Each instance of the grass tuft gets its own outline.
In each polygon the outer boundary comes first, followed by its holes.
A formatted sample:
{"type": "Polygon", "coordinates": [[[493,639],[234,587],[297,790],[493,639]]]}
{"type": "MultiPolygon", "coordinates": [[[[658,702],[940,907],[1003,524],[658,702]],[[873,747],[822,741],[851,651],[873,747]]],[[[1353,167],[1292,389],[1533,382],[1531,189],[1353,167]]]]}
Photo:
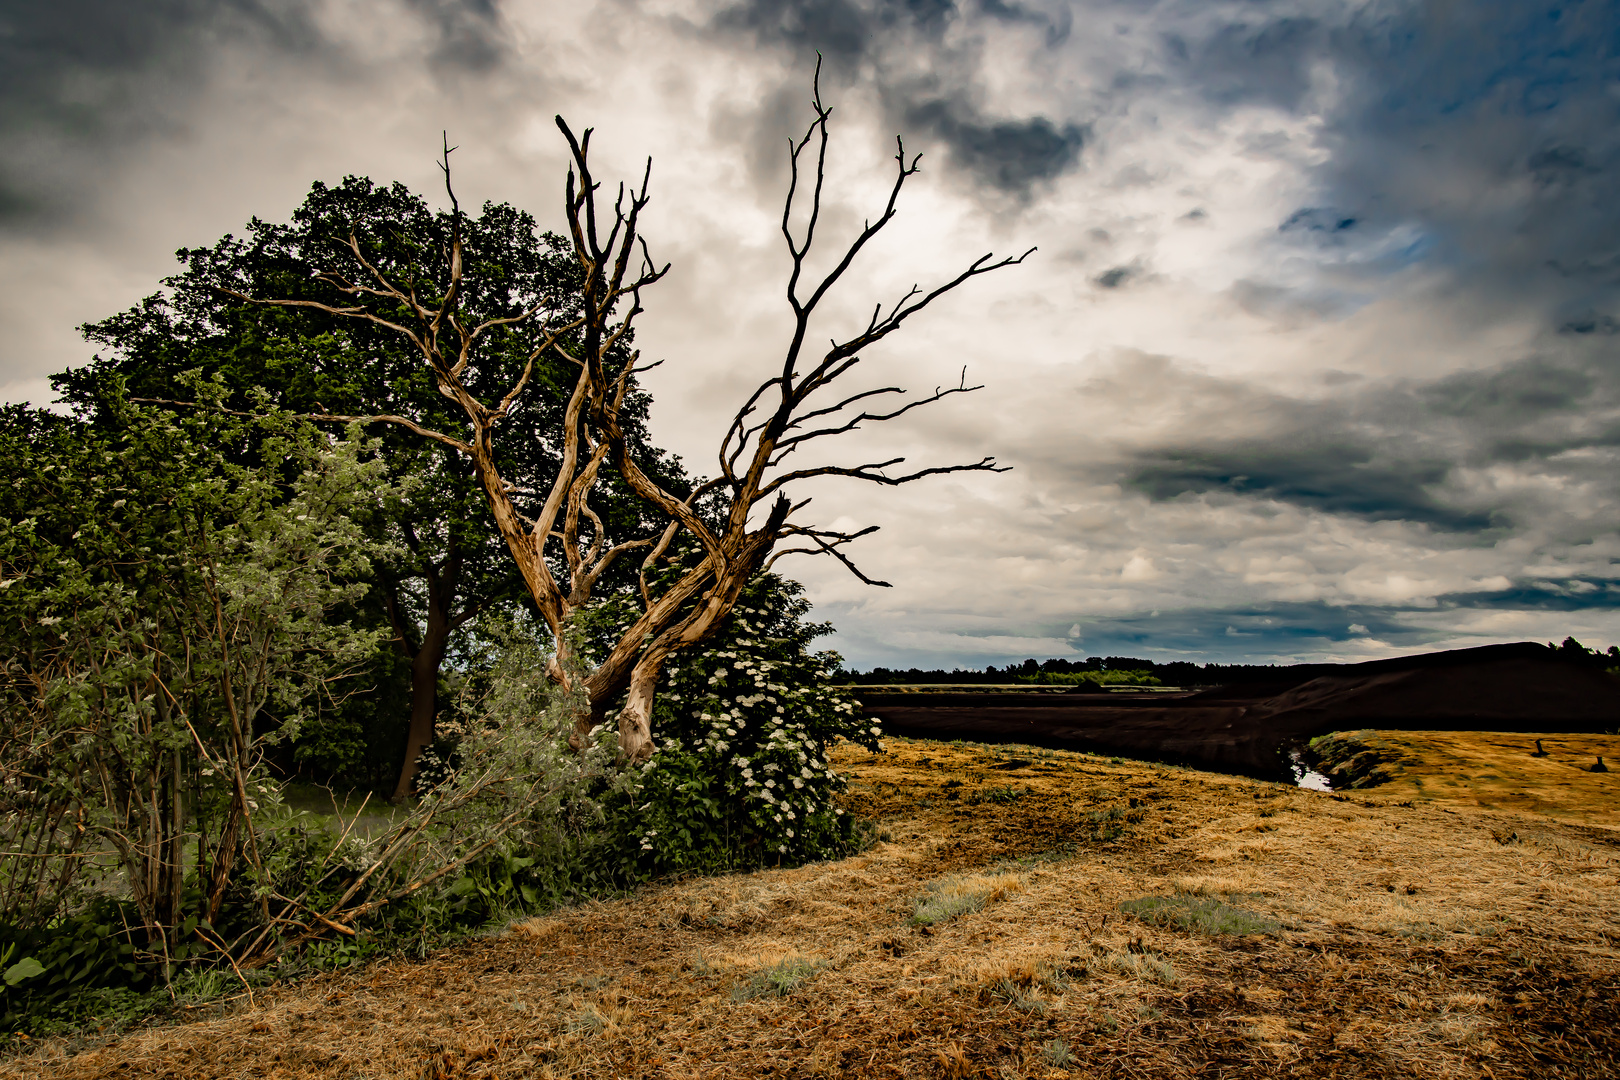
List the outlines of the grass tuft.
{"type": "Polygon", "coordinates": [[[1014,872],[985,874],[949,875],[931,884],[926,894],[914,902],[911,923],[918,926],[934,926],[982,909],[986,903],[1002,899],[1010,893],[1023,891],[1024,877],[1014,872]]]}
{"type": "Polygon", "coordinates": [[[1130,978],[1141,978],[1167,986],[1174,986],[1179,980],[1171,965],[1153,954],[1145,952],[1140,953],[1132,952],[1111,952],[1104,956],[1098,965],[1101,970],[1115,973],[1130,978]]]}
{"type": "Polygon", "coordinates": [[[1041,997],[1036,986],[1023,984],[1016,979],[1004,978],[996,982],[989,990],[990,996],[1024,1012],[1040,1016],[1047,1015],[1049,1003],[1041,997]]]}
{"type": "Polygon", "coordinates": [[[1055,1038],[1046,1043],[1042,1050],[1042,1057],[1046,1063],[1055,1067],[1066,1068],[1076,1064],[1076,1058],[1066,1040],[1059,1038],[1055,1038]]]}
{"type": "Polygon", "coordinates": [[[785,997],[794,993],[820,971],[825,963],[802,957],[790,957],[754,971],[746,981],[734,984],[732,988],[732,1001],[740,1002],[763,997],[785,997]]]}
{"type": "MultiPolygon", "coordinates": [[[[1108,842],[1119,838],[1125,831],[1126,811],[1116,806],[1104,811],[1092,811],[1085,816],[1083,827],[1085,831],[1084,839],[1099,843],[1108,842]]],[[[1140,821],[1143,815],[1138,814],[1136,820],[1140,821]]]]}
{"type": "Polygon", "coordinates": [[[1278,934],[1281,928],[1278,922],[1247,910],[1229,905],[1214,898],[1178,895],[1167,897],[1150,896],[1121,903],[1120,910],[1152,925],[1165,926],[1212,936],[1225,934],[1229,935],[1278,934]]]}
{"type": "Polygon", "coordinates": [[[633,1012],[620,1003],[609,1000],[575,1002],[574,1011],[565,1026],[567,1032],[576,1036],[613,1038],[627,1027],[632,1018],[633,1012]]]}

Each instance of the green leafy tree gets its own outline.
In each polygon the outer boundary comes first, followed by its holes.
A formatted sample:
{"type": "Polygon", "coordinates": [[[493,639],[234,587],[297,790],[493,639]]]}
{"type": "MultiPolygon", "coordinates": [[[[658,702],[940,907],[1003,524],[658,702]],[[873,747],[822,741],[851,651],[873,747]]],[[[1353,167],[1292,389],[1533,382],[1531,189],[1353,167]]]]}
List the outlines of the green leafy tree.
{"type": "MultiPolygon", "coordinates": [[[[374,648],[378,634],[328,618],[363,594],[368,562],[380,549],[358,524],[359,513],[390,493],[376,448],[351,439],[333,440],[277,414],[249,422],[213,412],[184,416],[109,403],[104,425],[94,429],[12,409],[0,418],[0,485],[9,511],[0,523],[0,655],[5,658],[0,730],[0,799],[7,800],[0,879],[10,885],[26,874],[30,847],[44,862],[72,860],[77,878],[115,877],[131,898],[149,945],[167,953],[216,918],[243,862],[261,869],[254,821],[275,806],[279,789],[264,767],[267,749],[291,739],[374,648]],[[250,467],[230,458],[250,442],[279,468],[250,467]],[[188,904],[188,865],[198,899],[188,904]]],[[[53,904],[9,910],[14,925],[53,920],[71,898],[61,879],[53,904]]]]}
{"type": "MultiPolygon", "coordinates": [[[[527,597],[523,578],[505,547],[472,460],[442,440],[420,438],[419,432],[454,429],[461,411],[441,390],[418,350],[386,324],[319,307],[337,288],[383,275],[413,297],[428,294],[454,271],[459,317],[485,326],[479,364],[460,376],[466,393],[496,397],[528,370],[525,402],[503,418],[503,440],[494,453],[507,492],[514,497],[545,488],[561,465],[563,416],[571,387],[572,364],[558,354],[535,359],[522,319],[540,307],[565,320],[578,308],[579,269],[565,239],[538,231],[532,217],[504,204],[487,204],[477,216],[433,210],[405,187],[351,177],[335,188],[317,183],[287,225],[252,220],[243,238],[227,236],[211,247],[181,250],[182,272],[165,280],[165,290],[126,312],[84,327],[87,337],[111,350],[86,368],[58,376],[57,389],[86,415],[96,416],[123,390],[138,399],[179,400],[188,371],[219,379],[229,407],[248,412],[257,387],[273,406],[296,413],[389,420],[374,426],[392,482],[414,481],[372,517],[376,534],[394,544],[397,555],[373,561],[374,590],[363,603],[371,619],[391,629],[391,641],[409,668],[409,721],[391,787],[396,800],[411,794],[418,757],[434,740],[442,672],[461,631],[481,614],[527,597]],[[289,304],[273,307],[242,301],[247,294],[283,296],[289,304]]],[[[362,717],[338,713],[307,738],[300,751],[337,769],[358,760],[387,732],[362,717]]],[[[649,445],[645,433],[646,398],[631,386],[622,405],[626,437],[650,472],[674,490],[685,490],[678,463],[649,445]]],[[[590,512],[619,532],[647,531],[647,506],[607,476],[590,512]]],[[[634,567],[627,562],[603,576],[597,595],[630,587],[634,567]]],[[[388,298],[368,309],[381,318],[411,320],[408,304],[388,298]]],[[[566,573],[567,553],[552,549],[555,573],[566,573]]],[[[380,657],[372,667],[384,682],[393,665],[380,657]]]]}

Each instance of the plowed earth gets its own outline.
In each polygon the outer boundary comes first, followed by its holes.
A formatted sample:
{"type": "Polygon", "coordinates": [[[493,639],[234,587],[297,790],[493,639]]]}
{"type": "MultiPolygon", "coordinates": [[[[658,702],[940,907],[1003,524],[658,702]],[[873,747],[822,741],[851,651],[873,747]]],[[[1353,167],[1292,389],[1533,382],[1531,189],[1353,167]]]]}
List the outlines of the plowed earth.
{"type": "Polygon", "coordinates": [[[838,758],[854,777],[848,807],[882,822],[886,840],[842,862],[650,887],[631,899],[573,907],[417,963],[390,962],[274,989],[203,1011],[193,1022],[150,1027],[110,1041],[42,1044],[0,1064],[4,1077],[813,1077],[1620,1077],[1620,833],[1532,816],[1318,793],[1212,774],[1067,753],[890,740],[881,756],[843,749],[838,758]],[[1269,923],[1269,931],[1243,936],[1148,924],[1119,910],[1122,901],[1169,895],[1239,908],[1269,923]],[[914,903],[940,881],[967,874],[985,885],[984,907],[930,927],[913,926],[914,903]],[[769,972],[796,972],[772,993],[758,991],[769,972]]]}

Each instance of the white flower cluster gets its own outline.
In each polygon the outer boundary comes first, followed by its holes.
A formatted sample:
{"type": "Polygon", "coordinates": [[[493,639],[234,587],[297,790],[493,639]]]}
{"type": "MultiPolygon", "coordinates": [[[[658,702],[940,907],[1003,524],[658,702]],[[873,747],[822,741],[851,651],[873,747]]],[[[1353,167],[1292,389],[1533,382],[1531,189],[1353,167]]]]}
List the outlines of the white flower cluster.
{"type": "Polygon", "coordinates": [[[660,733],[666,747],[681,754],[679,772],[646,789],[668,792],[657,808],[638,798],[639,846],[655,865],[673,865],[678,838],[707,831],[727,835],[749,851],[802,859],[832,852],[843,834],[834,798],[845,782],[831,767],[825,748],[842,738],[870,746],[876,735],[853,701],[830,685],[840,663],[832,654],[808,652],[807,644],[826,628],[798,621],[808,608],[791,582],[759,590],[766,602],[738,605],[728,626],[709,648],[683,652],[665,668],[666,683],[660,694],[660,733]],[[676,816],[714,813],[714,821],[688,817],[678,829],[665,825],[662,837],[644,826],[676,816]]]}

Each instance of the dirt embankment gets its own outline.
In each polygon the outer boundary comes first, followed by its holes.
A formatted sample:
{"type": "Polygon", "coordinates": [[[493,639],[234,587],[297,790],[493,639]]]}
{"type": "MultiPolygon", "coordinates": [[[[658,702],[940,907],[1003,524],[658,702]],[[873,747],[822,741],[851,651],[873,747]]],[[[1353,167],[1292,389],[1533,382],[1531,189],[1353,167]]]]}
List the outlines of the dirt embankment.
{"type": "Polygon", "coordinates": [[[571,908],[419,963],[383,963],[236,1000],[180,1025],[154,1028],[104,1042],[48,1043],[0,1064],[0,1077],[345,1080],[357,1078],[885,1078],[1388,1078],[1392,1080],[1589,1080],[1620,1075],[1620,842],[1611,830],[1579,829],[1534,816],[1316,793],[1229,776],[1058,752],[889,739],[883,755],[842,748],[835,759],[854,776],[847,806],[882,822],[885,842],[842,862],[661,885],[624,900],[571,908]],[[966,892],[980,903],[919,926],[919,904],[966,892]]]}
{"type": "Polygon", "coordinates": [[[1106,694],[907,692],[878,687],[859,689],[862,707],[896,733],[935,738],[966,738],[1107,751],[1216,768],[1266,778],[1287,776],[1287,750],[1326,732],[1365,728],[1378,729],[1598,733],[1620,728],[1620,681],[1604,673],[1562,662],[1544,645],[1517,643],[1335,667],[1319,665],[1298,669],[1311,677],[1300,683],[1237,685],[1194,693],[1110,693],[1106,694]]]}

